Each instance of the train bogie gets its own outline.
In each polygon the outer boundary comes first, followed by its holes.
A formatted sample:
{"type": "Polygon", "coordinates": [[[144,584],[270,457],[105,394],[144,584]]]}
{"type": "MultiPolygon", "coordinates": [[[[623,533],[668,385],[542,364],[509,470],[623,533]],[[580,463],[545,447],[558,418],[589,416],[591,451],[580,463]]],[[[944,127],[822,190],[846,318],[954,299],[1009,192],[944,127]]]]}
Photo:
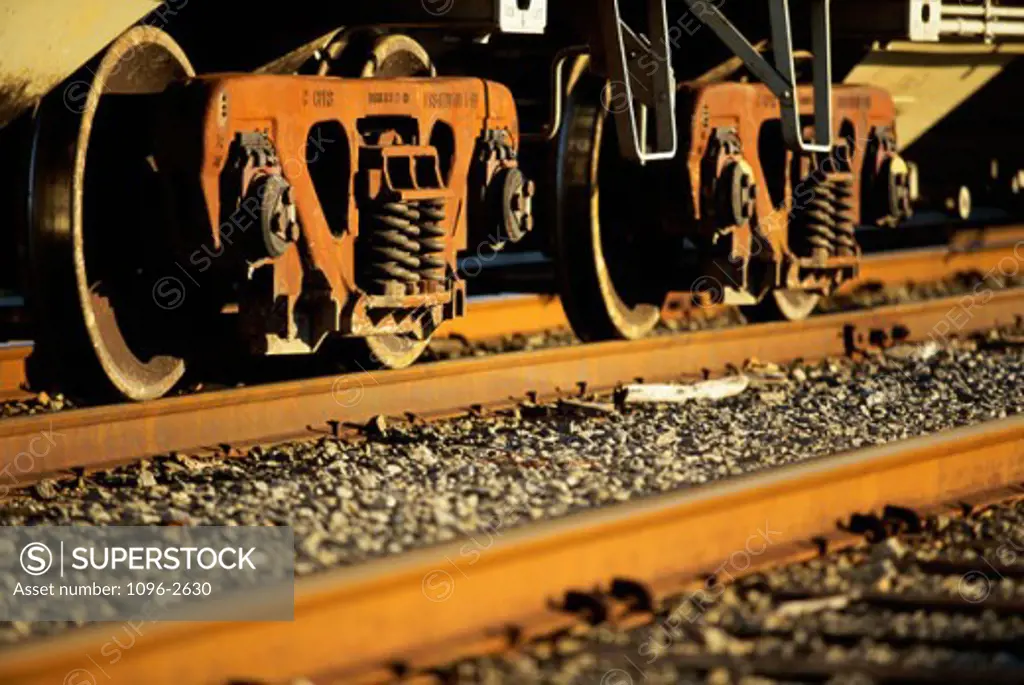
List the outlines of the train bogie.
{"type": "Polygon", "coordinates": [[[519,239],[532,228],[531,198],[535,188],[517,167],[518,125],[512,94],[501,84],[470,78],[413,78],[431,68],[420,47],[405,36],[377,40],[360,77],[231,74],[194,77],[187,59],[168,36],[156,29],[141,26],[119,37],[98,63],[85,112],[76,117],[47,102],[40,116],[39,174],[66,173],[57,187],[40,176],[33,187],[39,236],[61,231],[46,255],[51,271],[75,264],[73,288],[40,292],[54,311],[77,292],[72,311],[53,320],[60,327],[83,328],[89,343],[84,368],[94,360],[115,391],[137,400],[165,394],[184,372],[185,354],[171,349],[201,346],[210,317],[231,310],[248,351],[256,355],[314,353],[331,337],[349,338],[366,346],[364,357],[389,368],[411,364],[441,322],[465,312],[465,283],[458,273],[456,254],[466,247],[469,222],[490,229],[495,244],[519,239]],[[69,144],[75,152],[70,159],[50,159],[50,146],[69,144]]]}
{"type": "MultiPolygon", "coordinates": [[[[27,180],[3,189],[29,210],[12,214],[12,243],[20,246],[39,355],[87,390],[144,400],[167,394],[195,359],[244,354],[255,357],[339,354],[359,366],[403,367],[415,360],[444,321],[465,314],[475,283],[460,267],[460,257],[521,244],[546,251],[567,317],[582,340],[633,339],[650,333],[669,294],[689,294],[696,302],[739,305],[755,320],[805,318],[821,298],[858,274],[860,226],[895,227],[911,217],[916,198],[946,197],[936,186],[923,187],[896,134],[906,127],[919,150],[931,122],[920,105],[857,77],[874,73],[899,95],[925,87],[902,78],[845,5],[831,17],[828,0],[794,4],[771,0],[732,24],[722,3],[596,0],[583,13],[577,4],[496,0],[393,2],[333,5],[318,16],[284,11],[278,26],[221,6],[175,3],[117,38],[73,75],[72,69],[145,9],[128,2],[85,31],[64,27],[70,47],[43,78],[47,47],[17,55],[35,68],[22,89],[2,93],[0,151],[28,149],[13,162],[27,180]]],[[[911,40],[932,40],[935,27],[918,25],[910,2],[909,28],[894,19],[878,35],[909,31],[911,40]]],[[[13,24],[35,21],[21,6],[9,8],[13,24]]],[[[984,62],[988,80],[1008,63],[984,62]]]]}
{"type": "MultiPolygon", "coordinates": [[[[856,225],[896,223],[910,215],[910,173],[894,148],[895,113],[891,98],[881,89],[858,86],[837,87],[832,126],[835,145],[828,154],[797,155],[782,140],[779,101],[761,84],[735,83],[683,86],[677,99],[680,153],[671,165],[636,168],[615,154],[617,131],[609,127],[608,92],[603,81],[582,76],[568,101],[558,164],[559,211],[556,224],[556,258],[562,278],[560,295],[575,329],[584,339],[637,338],[651,332],[668,292],[690,292],[701,301],[752,306],[751,314],[759,318],[772,309],[785,318],[806,317],[817,298],[856,276],[860,253],[855,234],[856,225]]],[[[807,115],[815,113],[809,88],[797,90],[807,115]]]]}

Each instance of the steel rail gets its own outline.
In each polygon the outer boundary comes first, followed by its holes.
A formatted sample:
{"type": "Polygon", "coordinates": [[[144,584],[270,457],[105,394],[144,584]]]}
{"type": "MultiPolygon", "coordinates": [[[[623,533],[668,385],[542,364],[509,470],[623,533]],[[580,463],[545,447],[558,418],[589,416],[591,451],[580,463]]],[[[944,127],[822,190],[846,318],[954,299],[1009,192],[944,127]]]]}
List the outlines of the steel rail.
{"type": "MultiPolygon", "coordinates": [[[[933,281],[958,273],[972,271],[984,273],[997,268],[1003,259],[1010,259],[1017,266],[1024,258],[1024,227],[1001,226],[988,228],[962,229],[954,234],[948,246],[905,250],[891,253],[870,254],[865,257],[859,277],[842,285],[841,293],[851,292],[857,287],[871,283],[886,284],[933,281]]],[[[569,325],[557,295],[528,295],[471,303],[466,317],[445,322],[437,333],[438,338],[453,337],[473,341],[492,340],[517,334],[535,334],[550,330],[568,329],[569,325]]],[[[30,344],[0,350],[0,401],[28,398],[31,394],[22,390],[26,382],[25,363],[32,350],[30,344]]],[[[698,308],[687,294],[671,294],[662,312],[664,320],[679,320],[695,316],[706,318],[724,312],[724,307],[698,308]]]]}
{"type": "MultiPolygon", "coordinates": [[[[1014,267],[1008,273],[1016,274],[1024,257],[1024,226],[1013,225],[959,230],[951,236],[949,244],[944,246],[906,249],[885,253],[865,254],[858,277],[843,284],[837,294],[848,294],[867,284],[923,283],[940,280],[958,273],[977,272],[984,274],[999,268],[1004,259],[1014,267]]],[[[438,336],[460,337],[470,340],[487,340],[515,334],[528,334],[557,329],[566,329],[570,327],[556,295],[529,295],[471,305],[467,317],[446,322],[439,331],[438,336]]],[[[724,311],[724,306],[702,309],[693,305],[689,294],[672,293],[661,313],[665,320],[679,320],[697,314],[703,317],[724,311]]]]}
{"type": "Polygon", "coordinates": [[[454,414],[474,408],[507,406],[527,397],[548,398],[579,393],[580,389],[607,390],[639,378],[649,381],[673,379],[738,366],[752,358],[782,362],[844,355],[861,348],[901,339],[912,340],[1014,324],[1024,312],[1024,288],[811,318],[803,322],[771,324],[659,337],[633,342],[603,343],[426,364],[399,371],[361,373],[212,392],[148,402],[81,409],[0,420],[0,484],[9,485],[74,468],[93,468],[148,456],[228,445],[264,443],[336,433],[340,425],[364,423],[378,416],[395,416],[413,412],[423,418],[454,414]]]}
{"type": "MultiPolygon", "coordinates": [[[[564,613],[566,591],[614,593],[611,583],[618,579],[652,592],[724,567],[740,569],[783,551],[811,547],[809,540],[835,533],[837,521],[847,521],[853,513],[877,512],[892,504],[913,508],[954,502],[1024,481],[1024,417],[1017,417],[788,466],[510,530],[492,529],[486,535],[330,572],[297,582],[295,620],[291,623],[188,624],[169,623],[140,626],[130,647],[116,650],[116,664],[105,648],[124,626],[100,625],[0,651],[0,680],[10,685],[52,685],[76,673],[82,682],[171,684],[246,682],[282,682],[297,675],[332,674],[325,682],[351,682],[357,676],[384,676],[397,663],[414,669],[446,657],[452,648],[479,645],[495,648],[514,646],[515,638],[541,633],[564,613]]],[[[261,602],[257,596],[240,600],[248,606],[261,602]]]]}
{"type": "MultiPolygon", "coordinates": [[[[1005,259],[1009,275],[1015,275],[1024,261],[1024,231],[1019,227],[1002,228],[998,233],[981,229],[956,233],[950,245],[937,248],[921,248],[866,255],[858,277],[843,284],[836,294],[843,295],[853,293],[858,288],[873,284],[889,285],[933,282],[960,273],[976,272],[983,275],[1000,269],[1005,259]]],[[[530,295],[472,304],[467,317],[446,322],[439,331],[439,337],[460,337],[472,341],[495,339],[515,334],[530,334],[570,328],[557,295],[530,295]]],[[[682,320],[692,317],[706,318],[725,312],[726,306],[701,307],[694,305],[689,293],[672,293],[661,312],[665,321],[682,320]]]]}
{"type": "Polygon", "coordinates": [[[956,245],[941,249],[925,248],[869,255],[864,258],[858,277],[843,284],[839,290],[840,294],[850,292],[863,285],[870,283],[892,284],[901,282],[916,283],[935,281],[958,273],[977,272],[984,274],[1005,268],[1007,275],[1018,275],[1020,264],[1024,259],[1024,235],[1009,233],[1003,235],[1004,240],[987,239],[980,235],[979,240],[992,240],[975,247],[970,244],[970,233],[959,234],[956,245]],[[1007,267],[1012,262],[1013,270],[1007,267]]]}

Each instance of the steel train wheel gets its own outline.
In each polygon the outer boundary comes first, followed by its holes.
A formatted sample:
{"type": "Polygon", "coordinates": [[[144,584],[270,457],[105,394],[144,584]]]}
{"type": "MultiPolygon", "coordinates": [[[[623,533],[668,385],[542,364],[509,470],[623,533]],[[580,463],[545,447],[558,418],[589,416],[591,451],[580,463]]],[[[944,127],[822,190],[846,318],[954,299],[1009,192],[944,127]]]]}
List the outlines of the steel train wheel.
{"type": "Polygon", "coordinates": [[[800,321],[809,317],[821,300],[820,295],[804,291],[785,289],[776,289],[767,294],[763,300],[756,305],[741,308],[746,319],[753,323],[779,321],[800,321]]]}
{"type": "Polygon", "coordinates": [[[368,30],[341,31],[328,47],[318,69],[318,76],[330,75],[350,78],[399,77],[433,77],[437,73],[427,52],[417,41],[403,34],[380,35],[368,30]]]}
{"type": "MultiPolygon", "coordinates": [[[[323,75],[369,78],[408,77],[427,77],[435,75],[435,69],[426,50],[416,41],[405,35],[374,36],[357,32],[353,35],[342,35],[329,51],[332,61],[322,63],[319,73],[323,75]]],[[[407,335],[378,335],[346,340],[343,346],[344,353],[361,368],[401,369],[410,366],[423,354],[430,342],[430,337],[421,340],[407,335]]]]}
{"type": "Polygon", "coordinates": [[[162,92],[172,83],[195,76],[191,64],[178,45],[168,35],[151,27],[135,27],[118,38],[84,74],[89,78],[68,83],[45,98],[36,116],[31,175],[31,210],[32,260],[35,279],[32,299],[42,357],[61,368],[60,381],[88,394],[144,400],[163,396],[181,379],[186,365],[174,342],[177,323],[167,304],[181,304],[176,280],[163,292],[166,302],[157,302],[153,281],[159,272],[146,271],[152,264],[165,259],[162,269],[169,269],[167,213],[161,210],[158,174],[146,143],[153,140],[148,96],[162,92]]]}
{"type": "Polygon", "coordinates": [[[637,240],[644,232],[643,210],[651,205],[645,199],[640,169],[622,159],[618,149],[614,124],[602,102],[603,83],[585,74],[573,89],[568,101],[559,146],[555,182],[558,194],[554,249],[561,302],[574,332],[584,341],[643,338],[658,324],[666,290],[650,283],[658,274],[650,252],[637,240]]]}
{"type": "Polygon", "coordinates": [[[407,368],[417,361],[429,345],[430,339],[418,340],[410,336],[400,335],[378,335],[346,341],[346,356],[354,362],[357,370],[388,369],[398,369],[407,368]]]}

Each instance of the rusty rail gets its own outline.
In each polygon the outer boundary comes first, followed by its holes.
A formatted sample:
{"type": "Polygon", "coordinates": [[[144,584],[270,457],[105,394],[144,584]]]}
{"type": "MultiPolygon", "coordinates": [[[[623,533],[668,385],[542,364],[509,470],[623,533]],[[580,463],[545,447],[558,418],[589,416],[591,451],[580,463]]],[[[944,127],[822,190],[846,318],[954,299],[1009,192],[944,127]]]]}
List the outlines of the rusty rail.
{"type": "Polygon", "coordinates": [[[412,411],[425,418],[456,413],[475,407],[507,406],[526,397],[547,398],[607,389],[638,378],[649,381],[673,379],[726,368],[752,358],[780,362],[842,355],[893,340],[917,340],[979,330],[1015,323],[1024,312],[1024,289],[985,293],[986,297],[951,298],[909,305],[815,317],[804,322],[772,324],[660,337],[631,343],[605,343],[421,365],[401,371],[364,373],[267,385],[165,399],[152,402],[73,410],[40,416],[11,418],[0,421],[0,474],[7,476],[4,485],[78,467],[94,468],[140,457],[221,446],[308,438],[337,432],[341,426],[365,422],[379,415],[400,415],[412,411]]]}
{"type": "MultiPolygon", "coordinates": [[[[653,594],[701,577],[740,554],[744,564],[767,565],[771,559],[790,559],[813,548],[809,541],[836,534],[836,524],[856,513],[880,512],[887,504],[922,507],[968,499],[1024,480],[1024,417],[1018,417],[790,466],[512,530],[490,531],[485,544],[463,540],[306,579],[297,584],[294,623],[158,624],[143,626],[129,649],[117,650],[118,661],[113,664],[103,650],[121,625],[92,626],[55,639],[21,645],[0,654],[0,680],[11,685],[51,685],[76,674],[81,682],[170,684],[246,682],[285,682],[294,676],[318,674],[317,682],[349,682],[395,676],[394,666],[415,670],[466,652],[509,647],[575,620],[563,601],[568,591],[580,591],[613,605],[626,599],[616,586],[653,594]]],[[[247,607],[260,599],[247,597],[247,607]]]]}
{"type": "MultiPolygon", "coordinates": [[[[1024,226],[1001,226],[985,228],[963,229],[954,234],[948,246],[869,255],[865,258],[859,278],[844,285],[841,292],[849,292],[857,287],[871,283],[892,284],[900,282],[921,282],[934,281],[959,272],[974,271],[985,273],[999,266],[1003,258],[1019,263],[1024,256],[1024,251],[1018,248],[1024,241],[1024,226]]],[[[515,334],[531,334],[560,329],[568,329],[569,325],[557,295],[529,295],[471,303],[467,317],[445,322],[438,332],[438,337],[458,337],[473,341],[491,340],[515,334]]],[[[25,363],[32,350],[30,344],[0,350],[0,401],[25,398],[32,395],[22,389],[26,383],[25,363]]],[[[723,308],[713,307],[702,310],[696,308],[687,294],[674,294],[669,297],[663,310],[665,320],[677,320],[696,315],[706,317],[722,312],[723,308]]]]}
{"type": "MultiPolygon", "coordinates": [[[[924,248],[866,255],[859,277],[844,284],[839,293],[848,293],[868,284],[922,283],[936,281],[954,274],[974,271],[984,274],[998,267],[1005,258],[1019,265],[1024,256],[1024,226],[1002,226],[986,228],[962,229],[953,235],[949,245],[936,248],[924,248]]],[[[471,307],[467,318],[445,322],[439,332],[439,336],[457,336],[472,340],[492,339],[517,333],[535,333],[556,329],[567,329],[569,325],[557,297],[550,295],[533,295],[483,302],[471,307]]],[[[694,314],[707,315],[709,311],[698,311],[688,294],[671,294],[661,314],[667,320],[678,320],[694,314]]]]}
{"type": "MultiPolygon", "coordinates": [[[[970,233],[958,234],[955,246],[939,249],[928,248],[876,254],[865,257],[858,278],[843,284],[840,293],[849,292],[860,286],[870,283],[893,284],[903,282],[921,283],[939,280],[954,274],[975,271],[983,274],[999,269],[1005,258],[1018,265],[1024,257],[1024,231],[1008,230],[999,241],[983,234],[973,239],[981,242],[975,246],[970,233]]],[[[1016,268],[1007,271],[1011,275],[1018,273],[1016,268]]]]}

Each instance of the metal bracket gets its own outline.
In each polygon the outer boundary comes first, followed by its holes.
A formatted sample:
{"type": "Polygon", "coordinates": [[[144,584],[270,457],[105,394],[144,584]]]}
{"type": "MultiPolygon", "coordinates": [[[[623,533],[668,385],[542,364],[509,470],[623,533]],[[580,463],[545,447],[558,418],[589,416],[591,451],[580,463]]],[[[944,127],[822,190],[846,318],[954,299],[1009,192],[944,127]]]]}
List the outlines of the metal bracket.
{"type": "Polygon", "coordinates": [[[600,0],[601,39],[610,82],[603,104],[615,117],[621,151],[624,157],[639,163],[675,158],[678,146],[675,114],[676,104],[676,83],[671,61],[666,0],[646,0],[648,35],[638,34],[624,22],[619,10],[619,0],[600,0]],[[649,119],[653,119],[653,130],[649,130],[649,119]]]}
{"type": "MultiPolygon", "coordinates": [[[[527,2],[520,0],[495,0],[499,26],[500,30],[504,33],[529,34],[544,34],[547,23],[547,10],[548,0],[531,0],[527,2]]],[[[446,3],[449,8],[452,3],[446,3]]]]}
{"type": "Polygon", "coordinates": [[[815,141],[804,141],[799,110],[799,99],[796,95],[796,78],[789,4],[788,0],[769,0],[774,65],[770,64],[723,14],[716,5],[705,0],[685,0],[697,17],[715,33],[780,100],[783,138],[787,146],[800,153],[832,153],[832,110],[830,0],[811,0],[811,16],[815,110],[815,141]]]}
{"type": "Polygon", "coordinates": [[[942,0],[910,0],[909,6],[908,29],[909,37],[913,41],[939,42],[941,34],[940,26],[942,19],[942,0]]]}

